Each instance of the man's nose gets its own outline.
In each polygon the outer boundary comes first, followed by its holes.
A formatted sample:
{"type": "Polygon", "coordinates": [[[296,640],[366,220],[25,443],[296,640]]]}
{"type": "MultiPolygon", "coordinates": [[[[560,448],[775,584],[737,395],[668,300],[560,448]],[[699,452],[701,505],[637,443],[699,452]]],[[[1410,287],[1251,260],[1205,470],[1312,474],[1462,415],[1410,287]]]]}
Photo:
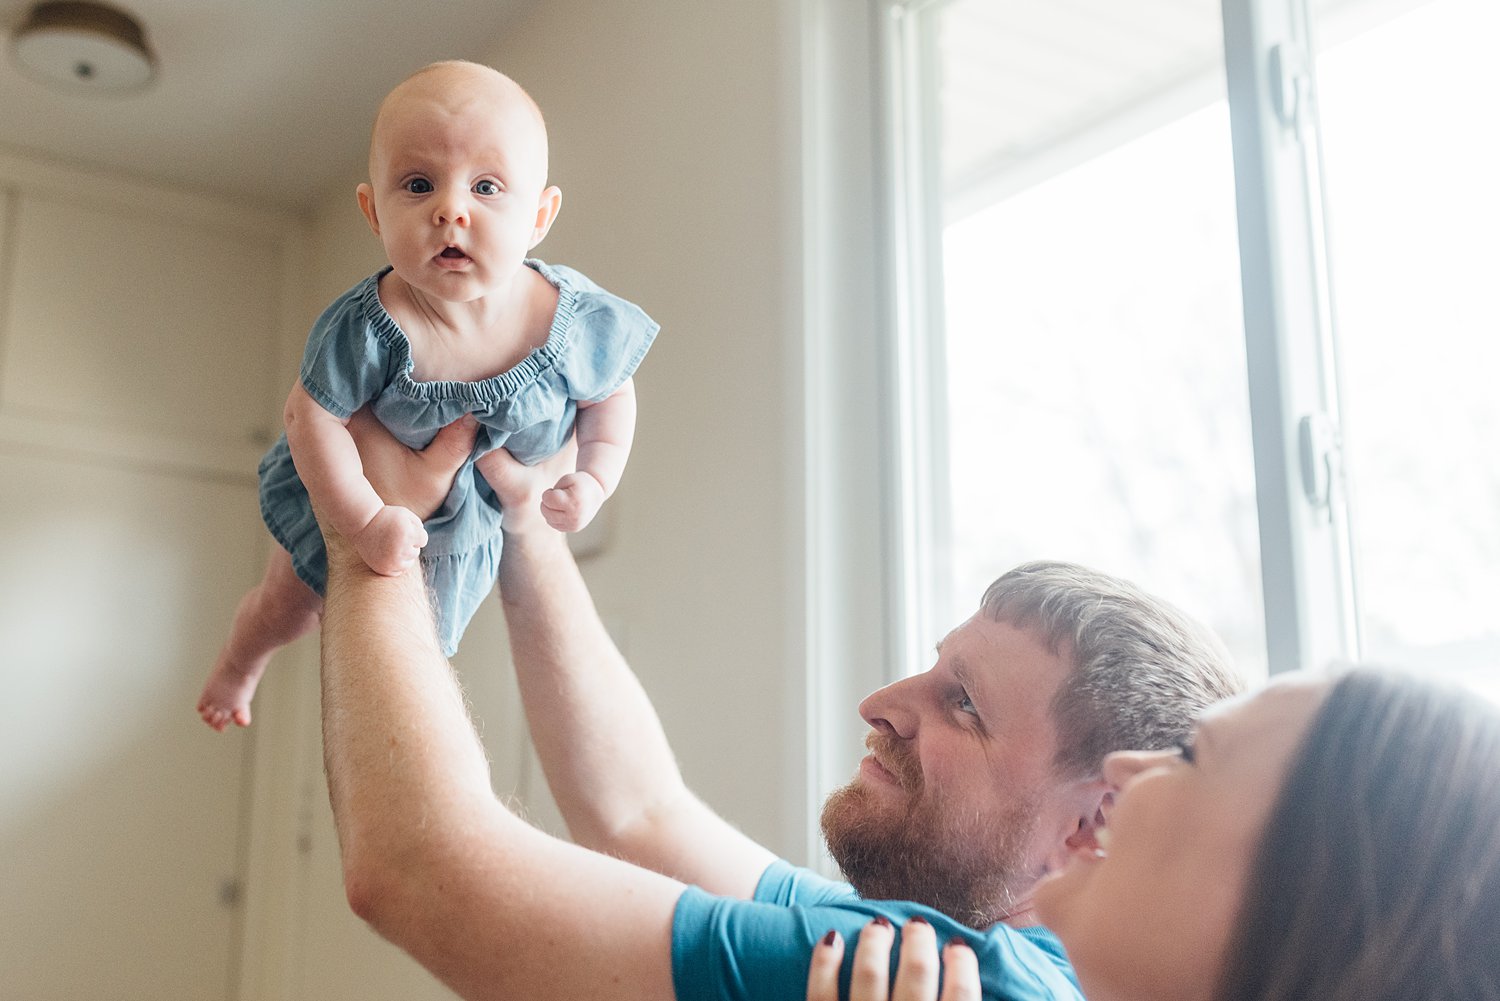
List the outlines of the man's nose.
{"type": "Polygon", "coordinates": [[[861,716],[870,726],[878,731],[905,739],[915,736],[917,717],[915,710],[918,676],[901,680],[886,686],[869,695],[860,703],[859,710],[861,716]]]}

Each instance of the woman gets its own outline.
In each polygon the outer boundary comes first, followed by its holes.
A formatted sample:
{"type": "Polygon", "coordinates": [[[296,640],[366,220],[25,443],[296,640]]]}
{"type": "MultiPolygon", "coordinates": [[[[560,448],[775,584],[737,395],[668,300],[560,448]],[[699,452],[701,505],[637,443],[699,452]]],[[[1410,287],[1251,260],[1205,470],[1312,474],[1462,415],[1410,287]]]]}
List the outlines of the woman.
{"type": "MultiPolygon", "coordinates": [[[[1114,754],[1105,761],[1105,776],[1121,790],[1100,851],[1079,855],[1037,890],[1038,913],[1063,940],[1090,1001],[1277,1001],[1295,998],[1338,999],[1500,999],[1500,712],[1472,696],[1395,674],[1360,669],[1335,680],[1279,680],[1252,698],[1226,703],[1205,715],[1192,742],[1176,751],[1114,754]]],[[[890,936],[866,929],[856,951],[853,1001],[930,1001],[937,996],[935,943],[909,928],[903,932],[901,963],[915,961],[888,992],[881,960],[889,954],[890,936]]],[[[943,1001],[978,998],[978,978],[960,945],[945,948],[943,1001]]],[[[819,946],[809,976],[809,1001],[832,1001],[842,942],[819,946]]]]}

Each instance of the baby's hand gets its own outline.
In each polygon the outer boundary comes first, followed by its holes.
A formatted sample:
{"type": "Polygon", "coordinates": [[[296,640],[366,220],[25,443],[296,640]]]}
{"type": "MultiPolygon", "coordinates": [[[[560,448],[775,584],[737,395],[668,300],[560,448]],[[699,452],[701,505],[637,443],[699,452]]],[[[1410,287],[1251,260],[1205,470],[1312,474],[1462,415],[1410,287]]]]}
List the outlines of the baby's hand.
{"type": "Polygon", "coordinates": [[[588,525],[605,501],[604,489],[597,479],[586,473],[576,472],[564,475],[553,488],[542,493],[541,506],[543,517],[552,528],[560,532],[576,532],[588,525]]]}
{"type": "Polygon", "coordinates": [[[359,554],[371,569],[383,575],[396,576],[412,566],[418,559],[421,549],[429,541],[420,519],[408,508],[387,504],[380,509],[367,525],[353,536],[350,540],[359,554]]]}

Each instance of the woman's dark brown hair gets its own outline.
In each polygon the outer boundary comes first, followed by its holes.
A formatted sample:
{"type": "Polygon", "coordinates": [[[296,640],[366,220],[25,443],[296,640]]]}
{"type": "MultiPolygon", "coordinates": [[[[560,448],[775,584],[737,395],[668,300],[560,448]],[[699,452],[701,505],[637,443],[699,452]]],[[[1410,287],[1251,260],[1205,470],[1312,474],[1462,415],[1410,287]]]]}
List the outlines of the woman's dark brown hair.
{"type": "Polygon", "coordinates": [[[1316,716],[1271,815],[1253,869],[1217,996],[1220,1001],[1396,1001],[1497,1001],[1500,997],[1500,712],[1478,697],[1393,673],[1359,670],[1340,678],[1316,716]]]}

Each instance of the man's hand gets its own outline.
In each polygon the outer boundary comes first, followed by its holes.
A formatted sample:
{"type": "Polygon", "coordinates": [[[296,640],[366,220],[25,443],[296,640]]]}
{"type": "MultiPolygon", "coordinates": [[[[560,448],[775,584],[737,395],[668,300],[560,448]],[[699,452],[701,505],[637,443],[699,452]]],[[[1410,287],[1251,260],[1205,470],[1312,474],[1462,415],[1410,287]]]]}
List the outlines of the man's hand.
{"type": "Polygon", "coordinates": [[[543,492],[552,488],[564,476],[575,471],[577,452],[576,439],[570,438],[567,444],[555,455],[533,466],[525,466],[502,447],[481,457],[475,465],[493,489],[504,513],[503,528],[507,535],[525,534],[537,531],[553,532],[543,517],[541,499],[543,492]]]}
{"type": "Polygon", "coordinates": [[[408,508],[424,521],[440,507],[451,489],[454,477],[473,450],[478,424],[472,417],[467,416],[443,428],[424,450],[418,451],[408,448],[391,434],[367,408],[362,408],[348,421],[348,430],[358,449],[365,476],[385,503],[408,508]]]}

